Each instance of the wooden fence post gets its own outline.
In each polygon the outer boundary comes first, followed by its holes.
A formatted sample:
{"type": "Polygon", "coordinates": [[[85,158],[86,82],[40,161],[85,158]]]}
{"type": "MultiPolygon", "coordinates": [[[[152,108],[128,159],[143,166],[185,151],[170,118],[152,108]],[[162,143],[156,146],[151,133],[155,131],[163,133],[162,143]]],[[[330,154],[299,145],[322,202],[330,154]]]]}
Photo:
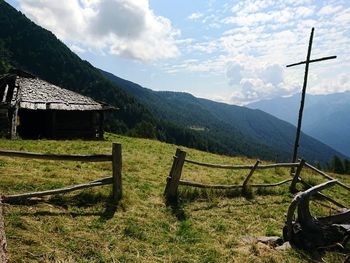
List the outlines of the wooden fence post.
{"type": "Polygon", "coordinates": [[[113,173],[112,182],[112,195],[113,201],[117,202],[121,199],[122,195],[122,145],[119,143],[112,143],[112,169],[113,173]]]}
{"type": "Polygon", "coordinates": [[[257,160],[255,164],[252,168],[250,172],[245,179],[242,186],[242,193],[245,194],[246,194],[248,189],[247,188],[248,183],[253,174],[260,162],[260,160],[257,160]]]}
{"type": "Polygon", "coordinates": [[[186,152],[179,149],[177,149],[176,152],[172,167],[168,178],[167,179],[167,184],[164,192],[167,202],[171,202],[176,201],[177,197],[177,192],[179,183],[181,176],[182,170],[184,163],[186,155],[186,152]]]}
{"type": "Polygon", "coordinates": [[[8,262],[7,251],[7,246],[5,233],[3,217],[2,212],[2,207],[3,205],[0,197],[0,261],[1,263],[5,263],[8,262]]]}
{"type": "Polygon", "coordinates": [[[295,173],[289,189],[292,194],[293,192],[293,194],[299,191],[296,189],[296,185],[299,181],[300,175],[303,167],[305,163],[305,160],[303,159],[301,159],[298,167],[297,168],[296,173],[295,173]]]}

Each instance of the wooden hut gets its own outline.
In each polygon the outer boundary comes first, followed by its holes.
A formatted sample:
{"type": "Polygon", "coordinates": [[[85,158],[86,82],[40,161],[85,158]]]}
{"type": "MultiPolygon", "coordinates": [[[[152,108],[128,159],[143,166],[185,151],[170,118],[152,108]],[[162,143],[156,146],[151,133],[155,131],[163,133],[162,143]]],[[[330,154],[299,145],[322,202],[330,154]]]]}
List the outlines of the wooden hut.
{"type": "Polygon", "coordinates": [[[71,138],[76,138],[91,139],[103,137],[103,128],[104,112],[116,109],[105,103],[98,102],[90,98],[69,90],[61,88],[38,78],[28,73],[20,71],[0,76],[0,133],[5,134],[10,138],[14,138],[18,135],[23,138],[52,138],[56,139],[71,138]]]}

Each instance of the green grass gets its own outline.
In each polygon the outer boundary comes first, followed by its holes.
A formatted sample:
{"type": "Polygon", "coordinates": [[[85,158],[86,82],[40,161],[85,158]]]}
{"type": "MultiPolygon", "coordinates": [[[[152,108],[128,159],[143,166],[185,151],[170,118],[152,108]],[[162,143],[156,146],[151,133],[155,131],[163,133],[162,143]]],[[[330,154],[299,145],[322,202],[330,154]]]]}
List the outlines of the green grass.
{"type": "MultiPolygon", "coordinates": [[[[123,146],[123,198],[117,207],[111,205],[110,198],[111,186],[107,186],[34,200],[14,205],[6,205],[4,209],[5,225],[11,262],[310,262],[308,257],[296,251],[280,252],[265,246],[244,242],[246,236],[254,237],[276,235],[281,236],[286,213],[293,196],[288,193],[288,184],[272,189],[252,190],[248,198],[241,195],[239,191],[207,191],[180,186],[180,204],[176,207],[166,207],[163,198],[165,180],[169,173],[176,146],[155,141],[111,135],[107,135],[106,141],[58,141],[0,140],[0,149],[6,149],[39,152],[77,154],[111,153],[111,141],[120,142],[123,146]]],[[[111,176],[111,163],[92,163],[34,160],[0,157],[0,194],[11,194],[50,189],[111,176]]],[[[229,184],[242,184],[247,171],[233,171],[213,169],[186,164],[183,171],[183,179],[206,183],[229,184]]],[[[242,157],[232,158],[184,148],[188,153],[188,158],[204,162],[228,164],[254,164],[256,160],[250,160],[242,157]]],[[[251,179],[251,183],[262,183],[275,182],[288,178],[288,169],[277,169],[257,171],[251,179]]],[[[345,204],[350,204],[349,195],[340,188],[335,192],[327,192],[345,204]]],[[[342,262],[344,256],[334,253],[328,253],[325,257],[326,262],[342,262]]],[[[334,211],[316,204],[312,207],[316,214],[328,214],[334,211]]],[[[323,181],[313,173],[302,174],[312,184],[323,181]]],[[[350,183],[350,177],[338,176],[345,182],[350,183]]]]}

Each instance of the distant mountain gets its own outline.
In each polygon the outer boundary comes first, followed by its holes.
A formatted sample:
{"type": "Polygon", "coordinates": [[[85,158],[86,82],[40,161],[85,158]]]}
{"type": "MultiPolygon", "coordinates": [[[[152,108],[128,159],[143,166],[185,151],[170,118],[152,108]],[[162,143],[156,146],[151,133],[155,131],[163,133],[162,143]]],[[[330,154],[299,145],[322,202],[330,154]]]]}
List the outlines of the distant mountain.
{"type": "MultiPolygon", "coordinates": [[[[332,147],[345,155],[350,156],[350,91],[325,95],[307,95],[306,97],[302,125],[302,130],[306,133],[332,147]]],[[[297,94],[290,97],[280,97],[268,100],[264,100],[249,104],[247,107],[254,109],[259,109],[271,114],[281,119],[296,125],[297,121],[300,102],[300,94],[297,94]]]]}
{"type": "MultiPolygon", "coordinates": [[[[242,154],[252,157],[256,157],[267,158],[271,160],[290,160],[294,141],[295,131],[295,127],[292,125],[260,110],[253,110],[248,108],[220,103],[204,99],[197,98],[187,93],[160,91],[153,91],[132,82],[122,79],[107,72],[101,71],[108,78],[126,91],[132,94],[152,112],[157,118],[168,121],[199,131],[206,136],[214,140],[231,154],[242,154]]],[[[339,153],[322,143],[304,134],[302,135],[301,142],[300,155],[312,162],[318,160],[325,164],[334,155],[339,153]]]]}

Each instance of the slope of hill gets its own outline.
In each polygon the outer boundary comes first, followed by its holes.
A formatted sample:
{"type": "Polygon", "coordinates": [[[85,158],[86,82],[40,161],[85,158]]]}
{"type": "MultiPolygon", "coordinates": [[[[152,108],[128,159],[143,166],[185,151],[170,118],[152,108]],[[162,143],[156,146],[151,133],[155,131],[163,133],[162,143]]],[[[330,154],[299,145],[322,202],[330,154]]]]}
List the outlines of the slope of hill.
{"type": "MultiPolygon", "coordinates": [[[[124,89],[135,96],[141,102],[148,107],[155,116],[161,119],[170,121],[180,125],[192,128],[198,130],[217,141],[221,145],[227,149],[228,153],[235,154],[243,154],[249,156],[259,156],[264,158],[280,160],[289,160],[294,141],[295,131],[295,127],[270,115],[259,110],[253,110],[243,107],[214,102],[209,100],[197,98],[187,93],[154,91],[142,87],[129,81],[124,80],[109,73],[102,71],[104,75],[124,89]]],[[[300,156],[307,158],[311,162],[318,160],[325,163],[334,155],[338,153],[332,149],[307,135],[303,134],[301,140],[300,156]]]]}
{"type": "MultiPolygon", "coordinates": [[[[109,135],[106,141],[54,141],[0,140],[0,149],[63,154],[110,154],[112,141],[121,142],[123,147],[123,198],[117,207],[108,205],[111,186],[98,187],[65,195],[52,196],[42,200],[37,199],[20,204],[4,206],[5,228],[11,262],[204,262],[311,262],[305,255],[294,250],[279,251],[247,241],[252,237],[271,235],[281,236],[287,210],[293,196],[288,193],[288,184],[276,188],[254,192],[254,200],[248,200],[232,192],[197,191],[183,186],[180,187],[181,201],[177,208],[165,207],[163,196],[166,178],[169,173],[176,146],[151,140],[109,135]]],[[[111,175],[111,163],[56,162],[43,160],[24,160],[16,158],[0,157],[0,171],[1,177],[0,194],[20,193],[50,189],[86,182],[111,175]]],[[[206,183],[229,184],[242,183],[247,171],[225,171],[186,164],[183,171],[183,179],[206,183]]],[[[233,158],[206,153],[191,149],[185,149],[192,160],[226,164],[251,164],[256,161],[243,158],[233,158]]],[[[289,169],[257,170],[251,179],[252,183],[266,183],[279,181],[289,177],[289,169]]],[[[340,187],[333,197],[345,204],[350,202],[349,197],[340,187]]],[[[327,262],[344,262],[344,256],[329,253],[323,258],[327,262]]],[[[350,183],[349,176],[335,176],[346,183],[350,183]]],[[[328,215],[330,208],[320,206],[319,214],[323,211],[328,215]]],[[[303,178],[308,179],[308,173],[303,171],[303,178]]]]}
{"type": "MultiPolygon", "coordinates": [[[[311,136],[323,142],[346,155],[350,157],[350,138],[349,134],[350,126],[350,91],[346,92],[326,95],[307,95],[305,105],[303,119],[302,130],[311,136]]],[[[264,100],[249,104],[248,107],[254,109],[259,109],[269,113],[283,120],[284,120],[296,125],[298,112],[300,103],[300,94],[297,94],[290,97],[281,97],[269,100],[264,100]]]]}
{"type": "MultiPolygon", "coordinates": [[[[103,76],[100,71],[93,67],[90,63],[82,60],[60,41],[49,31],[42,28],[31,21],[4,1],[0,0],[0,74],[6,72],[12,67],[18,68],[30,72],[43,79],[64,88],[69,89],[108,103],[119,108],[119,110],[110,115],[106,122],[107,126],[106,129],[111,131],[134,136],[150,138],[157,138],[161,140],[198,148],[199,149],[215,151],[220,148],[215,143],[195,132],[175,125],[174,124],[157,121],[146,107],[138,102],[134,97],[128,94],[103,76]]],[[[221,153],[225,151],[220,149],[221,153]]]]}

